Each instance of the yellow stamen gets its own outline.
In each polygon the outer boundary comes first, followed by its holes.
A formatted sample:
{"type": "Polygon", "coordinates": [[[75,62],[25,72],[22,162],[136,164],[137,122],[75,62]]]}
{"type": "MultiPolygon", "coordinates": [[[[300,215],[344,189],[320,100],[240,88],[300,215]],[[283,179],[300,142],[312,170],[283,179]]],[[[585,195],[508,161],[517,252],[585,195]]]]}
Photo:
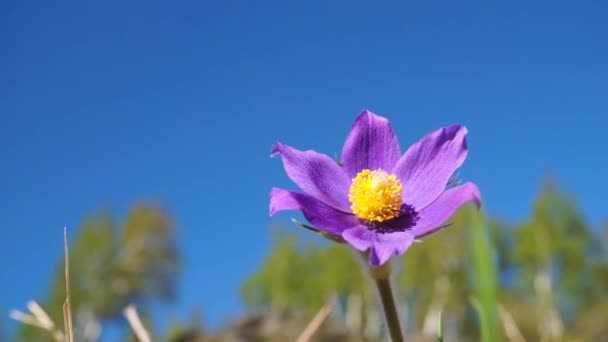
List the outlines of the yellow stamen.
{"type": "Polygon", "coordinates": [[[365,220],[380,222],[394,218],[399,215],[402,204],[402,185],[399,179],[393,174],[389,174],[383,170],[379,169],[372,171],[366,169],[358,173],[353,180],[350,188],[349,199],[352,204],[351,209],[354,214],[365,220]]]}

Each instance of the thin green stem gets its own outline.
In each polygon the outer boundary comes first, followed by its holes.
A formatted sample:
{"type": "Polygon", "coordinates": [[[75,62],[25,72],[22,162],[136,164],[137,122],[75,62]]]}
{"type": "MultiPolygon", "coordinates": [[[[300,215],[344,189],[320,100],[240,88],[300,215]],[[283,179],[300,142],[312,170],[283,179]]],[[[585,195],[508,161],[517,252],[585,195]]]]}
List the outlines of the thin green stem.
{"type": "MultiPolygon", "coordinates": [[[[390,261],[388,261],[379,267],[375,267],[368,264],[369,274],[376,284],[379,292],[387,324],[392,342],[405,342],[399,319],[396,303],[391,286],[390,278],[391,272],[390,261]]],[[[368,251],[361,254],[367,264],[368,255],[368,251]]]]}
{"type": "Polygon", "coordinates": [[[389,277],[374,278],[377,285],[380,295],[388,328],[393,342],[403,342],[404,340],[401,328],[396,305],[391,286],[389,277]]]}

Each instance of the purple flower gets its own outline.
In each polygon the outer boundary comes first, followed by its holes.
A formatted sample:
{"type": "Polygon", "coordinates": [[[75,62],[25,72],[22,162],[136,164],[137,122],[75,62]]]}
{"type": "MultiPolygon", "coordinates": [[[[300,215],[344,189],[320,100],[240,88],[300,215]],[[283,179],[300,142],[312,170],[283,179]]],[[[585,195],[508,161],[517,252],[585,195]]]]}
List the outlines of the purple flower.
{"type": "Polygon", "coordinates": [[[471,201],[480,206],[480,192],[476,185],[470,182],[447,189],[447,183],[456,169],[461,166],[467,155],[466,128],[458,124],[436,130],[415,143],[402,156],[398,141],[388,120],[367,110],[362,112],[356,120],[343,146],[341,162],[337,162],[328,156],[314,151],[300,151],[278,142],[273,145],[271,155],[281,154],[286,174],[304,191],[296,192],[274,187],[270,194],[270,215],[285,210],[300,210],[308,221],[317,228],[327,233],[340,236],[353,247],[361,251],[369,251],[369,261],[375,267],[385,263],[392,254],[400,255],[406,251],[414,240],[439,230],[461,205],[471,201]]]}

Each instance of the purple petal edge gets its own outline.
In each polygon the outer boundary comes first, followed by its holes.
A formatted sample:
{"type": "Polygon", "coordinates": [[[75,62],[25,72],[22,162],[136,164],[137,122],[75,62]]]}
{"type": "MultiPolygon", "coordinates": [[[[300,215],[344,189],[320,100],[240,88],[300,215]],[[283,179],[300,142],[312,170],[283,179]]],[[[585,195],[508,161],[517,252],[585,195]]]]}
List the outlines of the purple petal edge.
{"type": "Polygon", "coordinates": [[[345,212],[350,212],[350,203],[348,199],[348,194],[351,180],[347,176],[343,169],[333,159],[326,155],[311,150],[307,151],[300,151],[277,141],[272,147],[270,156],[281,155],[284,167],[288,177],[302,189],[306,193],[314,197],[328,205],[345,212]]]}
{"type": "Polygon", "coordinates": [[[410,147],[398,161],[393,171],[402,182],[404,202],[413,205],[417,210],[421,210],[437,199],[444,190],[447,182],[457,168],[461,166],[467,156],[466,127],[459,125],[454,125],[436,130],[425,136],[410,147]]]}
{"type": "Polygon", "coordinates": [[[418,213],[419,217],[417,224],[413,228],[414,233],[416,238],[420,238],[433,233],[440,229],[445,222],[463,205],[469,202],[473,202],[479,210],[481,206],[481,195],[477,186],[473,182],[468,182],[450,189],[441,194],[435,201],[418,213]]]}
{"type": "Polygon", "coordinates": [[[271,216],[281,211],[290,210],[300,210],[304,216],[313,226],[324,231],[335,235],[339,235],[345,230],[353,227],[359,224],[358,220],[354,215],[345,213],[337,210],[327,205],[310,195],[279,188],[272,188],[270,194],[270,199],[269,212],[271,216]]]}
{"type": "Polygon", "coordinates": [[[409,232],[381,233],[375,232],[363,226],[359,226],[343,231],[342,236],[351,246],[360,251],[370,250],[369,257],[369,261],[372,266],[380,266],[389,260],[392,255],[401,255],[409,248],[414,240],[414,236],[409,232]]]}

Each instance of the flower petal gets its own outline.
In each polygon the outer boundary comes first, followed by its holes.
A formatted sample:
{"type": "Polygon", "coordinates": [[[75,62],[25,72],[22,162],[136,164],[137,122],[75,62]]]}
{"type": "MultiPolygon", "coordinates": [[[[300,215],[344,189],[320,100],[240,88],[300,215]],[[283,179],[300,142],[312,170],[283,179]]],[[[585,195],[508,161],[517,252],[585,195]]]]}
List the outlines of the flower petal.
{"type": "Polygon", "coordinates": [[[467,131],[466,127],[459,125],[454,125],[434,131],[424,137],[409,148],[397,163],[393,171],[401,181],[403,185],[403,194],[404,202],[413,205],[417,210],[421,210],[431,203],[443,192],[450,177],[454,172],[465,160],[467,153],[466,135],[467,131]]]}
{"type": "Polygon", "coordinates": [[[380,266],[388,260],[392,254],[399,255],[403,254],[410,246],[414,240],[414,236],[409,232],[379,233],[371,230],[362,225],[346,230],[342,233],[342,237],[352,246],[356,249],[362,251],[370,250],[369,261],[372,266],[380,266]]]}
{"type": "Polygon", "coordinates": [[[354,178],[361,170],[366,169],[374,170],[380,168],[388,172],[393,169],[400,156],[400,149],[398,141],[392,128],[388,120],[369,111],[365,110],[359,115],[349,133],[343,146],[341,163],[344,167],[347,174],[350,178],[354,178]]]}
{"type": "Polygon", "coordinates": [[[339,235],[345,230],[351,228],[360,224],[358,219],[354,215],[345,213],[337,210],[327,205],[310,195],[278,188],[272,188],[270,194],[270,214],[271,216],[280,211],[289,210],[300,210],[308,221],[317,228],[322,230],[331,234],[339,235]]]}
{"type": "Polygon", "coordinates": [[[351,182],[349,178],[340,166],[333,159],[326,155],[311,150],[307,151],[300,151],[277,141],[273,146],[271,152],[271,156],[281,154],[285,170],[290,179],[295,183],[306,193],[313,196],[328,205],[345,212],[350,212],[350,203],[348,199],[349,188],[351,182]]]}
{"type": "Polygon", "coordinates": [[[450,189],[442,194],[432,203],[418,213],[419,217],[417,223],[412,229],[417,239],[430,234],[442,227],[440,226],[453,215],[459,207],[468,202],[474,202],[478,208],[481,206],[481,196],[478,188],[474,183],[468,182],[464,184],[450,189]]]}

